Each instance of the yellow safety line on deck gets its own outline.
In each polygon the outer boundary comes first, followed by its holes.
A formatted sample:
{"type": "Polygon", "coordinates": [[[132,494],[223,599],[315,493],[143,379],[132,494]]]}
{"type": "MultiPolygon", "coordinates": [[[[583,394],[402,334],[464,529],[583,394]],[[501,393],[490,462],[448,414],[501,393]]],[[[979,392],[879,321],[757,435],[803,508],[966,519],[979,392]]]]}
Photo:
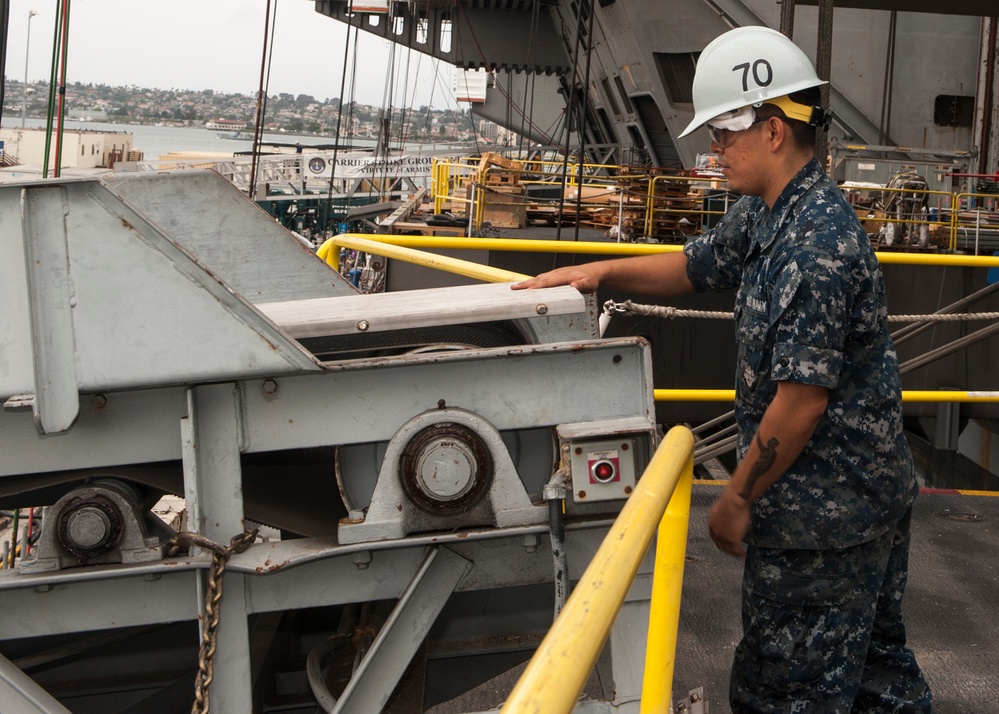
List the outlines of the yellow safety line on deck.
{"type": "MultiPolygon", "coordinates": [[[[652,539],[656,526],[661,520],[683,474],[690,474],[694,441],[692,433],[684,427],[674,427],[667,434],[568,600],[565,606],[532,658],[503,707],[501,712],[523,714],[563,714],[571,711],[602,648],[652,539]]],[[[671,682],[663,682],[668,692],[671,682]]]]}
{"type": "MultiPolygon", "coordinates": [[[[970,391],[948,390],[933,391],[929,390],[903,390],[901,399],[905,402],[999,402],[999,391],[970,391]]],[[[735,395],[735,390],[718,389],[654,389],[654,400],[663,402],[682,401],[715,402],[734,401],[735,395]]]]}

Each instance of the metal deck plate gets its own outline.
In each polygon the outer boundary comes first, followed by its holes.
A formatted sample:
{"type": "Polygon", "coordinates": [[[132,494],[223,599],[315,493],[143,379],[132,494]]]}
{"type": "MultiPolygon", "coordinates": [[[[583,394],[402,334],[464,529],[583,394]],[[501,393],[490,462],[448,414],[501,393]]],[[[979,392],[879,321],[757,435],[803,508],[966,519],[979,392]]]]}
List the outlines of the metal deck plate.
{"type": "MultiPolygon", "coordinates": [[[[999,622],[994,609],[999,598],[999,496],[956,495],[925,491],[915,502],[909,581],[905,602],[909,642],[933,690],[935,710],[947,714],[977,714],[995,710],[999,692],[999,622]]],[[[719,552],[712,543],[707,528],[707,512],[722,484],[702,483],[694,486],[674,686],[674,698],[702,685],[713,714],[728,713],[728,676],[734,649],[741,634],[739,607],[742,561],[719,552]]]]}

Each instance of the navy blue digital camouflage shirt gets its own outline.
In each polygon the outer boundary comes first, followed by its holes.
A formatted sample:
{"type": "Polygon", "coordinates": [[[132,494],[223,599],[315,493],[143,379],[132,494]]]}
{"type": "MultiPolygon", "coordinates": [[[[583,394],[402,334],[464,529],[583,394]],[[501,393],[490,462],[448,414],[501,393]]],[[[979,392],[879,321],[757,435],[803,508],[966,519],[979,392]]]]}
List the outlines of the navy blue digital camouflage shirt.
{"type": "Polygon", "coordinates": [[[739,428],[738,458],[744,455],[781,380],[828,388],[828,408],[807,446],[792,466],[753,503],[748,543],[768,548],[840,548],[866,542],[888,531],[909,508],[918,489],[909,448],[902,429],[900,373],[896,353],[887,329],[887,314],[882,273],[869,240],[851,206],[813,158],[786,187],[771,210],[761,198],[741,197],[715,228],[685,245],[688,276],[697,291],[738,289],[735,312],[738,352],[735,410],[739,428]]]}

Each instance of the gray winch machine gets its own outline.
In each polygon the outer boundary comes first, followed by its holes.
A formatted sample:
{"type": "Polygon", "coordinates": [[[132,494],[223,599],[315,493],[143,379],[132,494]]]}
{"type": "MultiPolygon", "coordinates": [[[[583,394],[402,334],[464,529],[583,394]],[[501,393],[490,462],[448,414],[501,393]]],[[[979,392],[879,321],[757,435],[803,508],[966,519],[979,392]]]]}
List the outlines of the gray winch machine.
{"type": "MultiPolygon", "coordinates": [[[[272,703],[296,690],[279,664],[352,627],[371,633],[335,698],[310,664],[300,676],[335,711],[379,712],[415,669],[425,701],[448,699],[510,669],[539,643],[572,578],[579,577],[650,458],[656,443],[650,354],[643,339],[597,339],[595,306],[571,288],[512,292],[507,285],[471,285],[364,296],[227,182],[212,172],[183,171],[3,185],[0,196],[0,507],[45,510],[33,550],[0,572],[0,710],[5,711],[167,711],[171,701],[190,701],[193,671],[208,666],[214,712],[287,711],[272,703]],[[174,529],[154,514],[154,505],[167,493],[184,498],[184,523],[174,529]],[[199,652],[209,614],[215,618],[213,659],[199,652]],[[482,672],[458,674],[474,660],[482,672]]],[[[648,603],[652,574],[644,565],[598,665],[599,684],[587,689],[592,711],[637,711],[648,603]]]]}

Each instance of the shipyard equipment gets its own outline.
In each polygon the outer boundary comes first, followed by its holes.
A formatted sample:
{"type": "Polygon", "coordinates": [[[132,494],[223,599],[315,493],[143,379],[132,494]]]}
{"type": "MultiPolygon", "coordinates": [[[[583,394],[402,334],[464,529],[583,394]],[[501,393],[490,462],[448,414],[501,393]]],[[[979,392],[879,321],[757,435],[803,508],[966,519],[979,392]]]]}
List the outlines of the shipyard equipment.
{"type": "MultiPolygon", "coordinates": [[[[0,509],[44,509],[40,539],[0,574],[0,710],[12,712],[161,712],[189,710],[196,692],[217,712],[317,711],[420,711],[449,702],[447,711],[479,711],[498,705],[514,681],[490,685],[526,660],[546,630],[570,580],[580,574],[653,453],[656,440],[648,344],[640,338],[597,339],[594,307],[571,288],[512,293],[503,283],[363,296],[219,176],[208,171],[6,185],[0,194],[0,509]],[[170,526],[153,506],[168,494],[185,498],[184,520],[170,526]]],[[[625,604],[588,690],[586,711],[636,711],[650,580],[644,569],[625,604]]]]}

